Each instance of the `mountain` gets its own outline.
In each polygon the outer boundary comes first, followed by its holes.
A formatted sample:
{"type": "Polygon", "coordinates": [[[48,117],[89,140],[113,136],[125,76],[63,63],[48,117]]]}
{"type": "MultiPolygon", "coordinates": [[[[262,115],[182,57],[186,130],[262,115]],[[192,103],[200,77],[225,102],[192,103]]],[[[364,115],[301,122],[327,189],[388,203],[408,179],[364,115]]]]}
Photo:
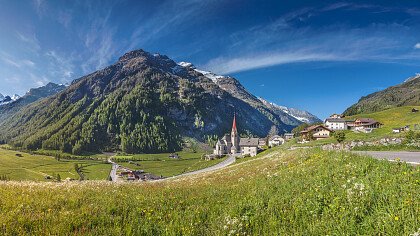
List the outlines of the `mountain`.
{"type": "Polygon", "coordinates": [[[380,111],[391,108],[412,105],[420,105],[420,73],[415,76],[409,78],[399,85],[393,86],[381,91],[373,93],[361,98],[358,102],[345,110],[343,114],[349,116],[347,115],[352,115],[364,113],[370,113],[380,111]]]}
{"type": "MultiPolygon", "coordinates": [[[[23,107],[38,100],[55,94],[65,89],[65,85],[60,85],[53,83],[48,83],[47,85],[37,88],[30,89],[22,98],[18,95],[11,96],[13,97],[5,96],[10,98],[8,102],[0,103],[0,120],[4,120],[4,118],[10,116],[18,111],[23,107]]],[[[1,101],[1,95],[0,98],[1,101]]]]}
{"type": "Polygon", "coordinates": [[[3,96],[1,93],[0,95],[0,106],[2,106],[13,102],[19,99],[20,97],[20,96],[16,94],[11,97],[9,96],[3,96]]]}
{"type": "Polygon", "coordinates": [[[302,123],[312,124],[322,122],[318,117],[306,111],[300,110],[295,108],[291,108],[283,106],[278,105],[267,101],[262,98],[259,98],[268,108],[280,116],[284,118],[283,122],[286,123],[298,125],[302,123]],[[290,119],[290,121],[285,121],[286,118],[290,119]],[[293,118],[296,120],[291,119],[290,116],[293,118]]]}
{"type": "Polygon", "coordinates": [[[250,104],[254,107],[258,107],[262,109],[268,109],[270,112],[275,114],[277,119],[278,117],[284,124],[292,126],[297,126],[304,122],[305,123],[311,123],[322,122],[319,118],[308,112],[293,108],[289,108],[284,106],[280,106],[276,104],[268,102],[262,98],[258,98],[253,95],[246,90],[237,80],[231,77],[227,76],[218,75],[211,72],[197,69],[192,63],[184,62],[180,62],[179,65],[187,68],[192,69],[202,74],[206,77],[210,79],[217,85],[224,90],[233,96],[250,104]]]}
{"type": "Polygon", "coordinates": [[[142,50],[137,50],[124,54],[115,64],[73,81],[71,85],[61,92],[45,99],[40,100],[26,106],[0,123],[0,140],[15,146],[30,149],[45,149],[60,150],[77,154],[87,151],[121,150],[128,153],[151,152],[164,152],[180,150],[184,137],[192,137],[204,141],[204,136],[213,134],[222,135],[230,130],[233,114],[236,113],[240,133],[249,133],[264,137],[274,124],[282,132],[288,132],[298,124],[298,120],[285,113],[280,113],[294,122],[283,122],[283,118],[246,90],[236,79],[198,70],[190,63],[176,63],[167,56],[149,53],[142,50]]]}

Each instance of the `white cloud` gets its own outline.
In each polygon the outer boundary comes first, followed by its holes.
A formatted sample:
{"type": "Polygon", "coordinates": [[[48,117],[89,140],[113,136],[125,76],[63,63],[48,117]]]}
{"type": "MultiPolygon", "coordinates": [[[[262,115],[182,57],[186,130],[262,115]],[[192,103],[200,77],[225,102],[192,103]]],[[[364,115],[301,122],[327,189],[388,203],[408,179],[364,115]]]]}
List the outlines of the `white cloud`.
{"type": "Polygon", "coordinates": [[[420,43],[416,43],[414,46],[415,49],[420,49],[420,43]]]}
{"type": "Polygon", "coordinates": [[[40,44],[35,34],[30,35],[26,35],[20,32],[17,32],[16,30],[16,37],[21,41],[26,44],[31,51],[39,51],[41,48],[40,44]]]}
{"type": "Polygon", "coordinates": [[[420,59],[420,55],[407,52],[406,48],[400,45],[405,45],[406,37],[398,38],[394,35],[411,35],[412,29],[403,25],[395,24],[374,24],[361,28],[353,28],[337,24],[330,25],[326,28],[312,28],[309,23],[305,26],[296,27],[293,22],[302,19],[306,19],[323,11],[329,11],[348,6],[346,3],[319,10],[305,8],[297,11],[288,13],[269,24],[258,25],[232,34],[226,44],[230,46],[223,51],[223,55],[214,58],[201,66],[216,73],[225,74],[291,63],[318,61],[354,61],[399,62],[415,59],[420,59]]]}
{"type": "Polygon", "coordinates": [[[247,55],[239,57],[233,58],[218,58],[211,61],[204,67],[208,68],[210,70],[220,74],[225,74],[255,69],[267,67],[277,65],[300,62],[319,61],[340,60],[339,56],[332,54],[319,54],[302,51],[300,52],[286,52],[270,53],[255,55],[247,55]]]}

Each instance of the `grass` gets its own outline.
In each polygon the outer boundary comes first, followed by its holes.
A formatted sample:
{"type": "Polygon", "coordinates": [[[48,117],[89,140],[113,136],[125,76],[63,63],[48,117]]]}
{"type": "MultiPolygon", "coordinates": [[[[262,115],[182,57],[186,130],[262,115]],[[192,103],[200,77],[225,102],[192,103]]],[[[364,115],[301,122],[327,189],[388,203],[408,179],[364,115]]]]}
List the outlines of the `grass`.
{"type": "Polygon", "coordinates": [[[345,119],[368,118],[372,118],[384,124],[383,127],[379,128],[375,130],[371,133],[357,133],[350,131],[346,134],[346,139],[351,140],[374,140],[379,138],[388,137],[399,137],[403,134],[393,134],[392,131],[393,128],[402,127],[410,125],[412,129],[415,124],[420,124],[420,113],[412,113],[410,109],[415,108],[420,109],[420,106],[407,106],[403,107],[392,108],[387,110],[368,114],[363,114],[351,116],[346,117],[345,119]]]}
{"type": "Polygon", "coordinates": [[[276,148],[263,153],[252,159],[245,160],[220,171],[158,182],[133,184],[118,184],[107,182],[34,183],[30,182],[0,182],[0,234],[7,235],[183,235],[408,235],[417,232],[420,225],[420,203],[418,199],[420,192],[420,169],[401,163],[392,163],[344,152],[329,152],[312,149],[285,151],[280,148],[276,148]]]}
{"type": "Polygon", "coordinates": [[[205,168],[220,163],[227,158],[215,159],[217,160],[206,161],[201,158],[204,153],[199,152],[197,153],[182,151],[184,152],[177,152],[181,159],[173,159],[169,158],[169,153],[157,154],[139,154],[131,156],[118,156],[112,157],[116,162],[125,167],[135,170],[143,170],[146,172],[154,174],[159,176],[168,177],[205,168]],[[131,163],[126,162],[131,159],[131,163]],[[141,166],[135,165],[137,164],[141,166]]]}
{"type": "Polygon", "coordinates": [[[87,179],[96,180],[105,180],[109,174],[111,165],[100,161],[78,160],[64,160],[58,161],[53,157],[42,155],[32,155],[27,153],[3,149],[0,149],[0,176],[5,175],[12,180],[22,180],[45,181],[45,176],[56,176],[58,173],[62,179],[68,178],[79,179],[79,175],[74,171],[74,164],[83,165],[82,171],[87,179]]]}
{"type": "MultiPolygon", "coordinates": [[[[375,141],[383,138],[404,137],[405,133],[398,133],[396,134],[392,133],[392,129],[398,127],[403,127],[409,125],[413,129],[415,124],[420,125],[420,113],[412,113],[410,109],[415,108],[420,109],[420,106],[407,106],[394,108],[374,113],[366,114],[362,114],[351,116],[345,117],[346,120],[352,120],[358,118],[372,118],[384,124],[381,128],[375,129],[370,133],[358,133],[351,131],[345,131],[346,135],[346,139],[345,142],[352,141],[375,141]]],[[[306,147],[314,147],[337,142],[333,137],[324,139],[312,141],[307,143],[299,144],[294,140],[285,143],[289,146],[306,147]]],[[[396,147],[396,150],[401,150],[406,149],[413,150],[412,148],[408,147],[401,149],[401,147],[396,147]]]]}

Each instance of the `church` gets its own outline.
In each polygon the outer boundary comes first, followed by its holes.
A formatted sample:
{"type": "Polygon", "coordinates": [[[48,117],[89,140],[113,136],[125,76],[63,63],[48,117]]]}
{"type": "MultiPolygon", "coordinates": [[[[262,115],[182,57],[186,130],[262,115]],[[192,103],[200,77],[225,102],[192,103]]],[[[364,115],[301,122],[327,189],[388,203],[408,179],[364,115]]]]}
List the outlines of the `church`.
{"type": "Polygon", "coordinates": [[[258,154],[259,148],[259,138],[240,138],[239,134],[237,130],[236,119],[236,115],[234,115],[231,133],[226,135],[216,143],[216,146],[214,151],[214,155],[221,156],[229,154],[234,155],[238,155],[247,156],[245,155],[254,156],[258,154]]]}

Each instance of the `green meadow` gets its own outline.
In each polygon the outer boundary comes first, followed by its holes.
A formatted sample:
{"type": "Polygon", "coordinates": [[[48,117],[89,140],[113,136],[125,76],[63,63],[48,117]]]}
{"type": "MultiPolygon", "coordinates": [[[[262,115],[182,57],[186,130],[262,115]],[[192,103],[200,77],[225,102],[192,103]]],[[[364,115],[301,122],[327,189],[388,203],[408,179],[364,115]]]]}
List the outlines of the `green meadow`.
{"type": "Polygon", "coordinates": [[[133,170],[143,170],[146,172],[151,173],[155,175],[166,177],[170,177],[176,175],[201,169],[215,165],[225,160],[227,158],[222,158],[214,160],[208,161],[201,159],[204,153],[200,152],[195,153],[186,151],[177,152],[180,158],[178,159],[173,159],[169,158],[170,153],[154,154],[148,154],[126,155],[118,155],[113,158],[117,163],[125,167],[129,168],[133,170]]]}
{"type": "Polygon", "coordinates": [[[344,152],[329,152],[313,149],[286,151],[279,148],[274,148],[251,159],[241,159],[238,163],[218,171],[156,182],[136,183],[113,183],[106,181],[93,181],[58,183],[24,182],[0,182],[0,234],[7,235],[408,235],[417,233],[420,227],[420,168],[401,163],[392,163],[344,152]]]}
{"type": "Polygon", "coordinates": [[[41,155],[33,155],[26,153],[3,149],[0,148],[0,176],[6,175],[10,180],[25,180],[44,181],[46,176],[55,176],[59,174],[62,180],[68,178],[75,179],[79,179],[79,175],[75,171],[74,165],[77,164],[82,167],[82,171],[85,176],[85,179],[94,180],[105,180],[109,174],[112,165],[102,162],[104,161],[76,160],[66,160],[62,159],[59,161],[52,157],[41,155]]]}
{"type": "MultiPolygon", "coordinates": [[[[406,106],[402,107],[393,108],[386,110],[378,112],[366,114],[361,114],[350,116],[345,117],[346,120],[353,120],[357,118],[372,118],[382,123],[383,125],[381,128],[375,129],[370,133],[358,133],[351,131],[346,131],[346,141],[373,141],[384,138],[404,137],[405,133],[403,132],[394,134],[392,131],[393,128],[402,127],[409,125],[413,129],[415,124],[418,124],[420,129],[420,112],[415,113],[411,112],[411,109],[414,108],[420,109],[420,106],[406,106]]],[[[308,147],[318,146],[331,143],[337,143],[337,141],[332,137],[325,139],[312,141],[308,143],[300,144],[296,143],[296,140],[291,140],[293,141],[287,143],[288,146],[310,146],[308,147]]],[[[396,149],[401,150],[405,150],[405,147],[395,147],[396,149]]]]}

